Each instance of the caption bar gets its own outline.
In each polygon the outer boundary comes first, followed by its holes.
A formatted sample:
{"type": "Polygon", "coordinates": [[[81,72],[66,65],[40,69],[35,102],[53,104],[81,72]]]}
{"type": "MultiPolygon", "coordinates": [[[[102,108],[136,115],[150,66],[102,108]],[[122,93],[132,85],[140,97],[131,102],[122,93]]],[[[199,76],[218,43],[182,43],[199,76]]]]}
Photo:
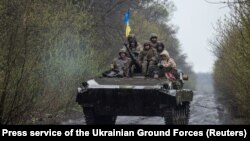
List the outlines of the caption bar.
{"type": "Polygon", "coordinates": [[[54,130],[50,129],[45,131],[15,131],[6,129],[2,129],[2,134],[1,132],[2,137],[24,136],[34,136],[38,137],[43,136],[47,137],[52,136],[50,137],[71,136],[121,136],[151,136],[159,136],[180,137],[204,137],[208,138],[215,137],[236,137],[247,138],[247,131],[246,129],[238,130],[224,130],[224,131],[213,129],[208,129],[204,131],[189,131],[185,130],[185,131],[178,129],[169,129],[162,131],[155,131],[151,130],[139,129],[133,131],[121,129],[114,129],[110,130],[96,129],[87,130],[77,129],[72,129],[63,131],[59,130],[54,130]]]}

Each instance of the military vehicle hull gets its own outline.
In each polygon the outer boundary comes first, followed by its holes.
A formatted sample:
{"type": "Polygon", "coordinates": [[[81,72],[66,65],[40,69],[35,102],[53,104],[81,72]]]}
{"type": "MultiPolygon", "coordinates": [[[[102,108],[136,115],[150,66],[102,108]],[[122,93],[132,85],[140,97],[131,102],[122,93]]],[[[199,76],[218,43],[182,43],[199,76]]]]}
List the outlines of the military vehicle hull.
{"type": "Polygon", "coordinates": [[[87,124],[115,124],[115,120],[117,116],[161,116],[165,118],[166,124],[188,124],[189,112],[189,105],[192,100],[193,96],[193,92],[189,90],[179,89],[173,89],[172,83],[166,79],[149,79],[141,77],[137,78],[99,78],[88,81],[84,83],[84,87],[78,89],[77,101],[83,108],[83,110],[87,124]]]}

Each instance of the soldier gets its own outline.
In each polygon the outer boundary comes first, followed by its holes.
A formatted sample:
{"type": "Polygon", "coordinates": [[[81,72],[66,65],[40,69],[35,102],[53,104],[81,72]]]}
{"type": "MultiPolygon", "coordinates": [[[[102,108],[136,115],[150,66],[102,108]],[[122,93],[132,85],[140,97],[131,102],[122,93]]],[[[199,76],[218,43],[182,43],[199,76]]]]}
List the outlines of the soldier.
{"type": "Polygon", "coordinates": [[[156,46],[156,50],[159,57],[161,53],[165,50],[166,52],[165,47],[165,46],[162,42],[158,42],[156,46]]]}
{"type": "Polygon", "coordinates": [[[167,77],[170,80],[175,80],[176,78],[175,79],[176,69],[176,64],[174,60],[174,59],[171,58],[169,54],[165,49],[160,55],[161,59],[158,65],[160,69],[163,69],[164,73],[163,75],[167,77]]]}
{"type": "Polygon", "coordinates": [[[128,58],[127,53],[125,48],[122,48],[119,52],[119,57],[114,59],[113,63],[111,65],[111,71],[106,75],[109,77],[127,77],[129,72],[128,68],[130,63],[130,59],[128,58]]]}
{"type": "Polygon", "coordinates": [[[163,51],[165,51],[168,53],[167,50],[165,50],[165,46],[162,42],[158,42],[156,46],[157,56],[157,63],[161,60],[160,55],[163,51]]]}
{"type": "Polygon", "coordinates": [[[158,42],[158,35],[155,33],[151,33],[150,39],[151,45],[151,47],[155,48],[155,50],[158,42]]]}
{"type": "Polygon", "coordinates": [[[146,75],[147,76],[149,75],[148,70],[156,64],[157,54],[156,50],[153,48],[152,48],[150,43],[149,42],[145,42],[144,45],[143,51],[139,54],[139,63],[142,67],[142,73],[146,75]]]}
{"type": "Polygon", "coordinates": [[[130,62],[129,69],[129,75],[131,76],[135,73],[141,73],[141,67],[138,62],[138,58],[140,53],[142,50],[142,48],[139,42],[138,43],[134,34],[130,34],[127,39],[127,43],[125,43],[125,45],[127,49],[127,53],[129,56],[131,60],[130,62]]]}
{"type": "Polygon", "coordinates": [[[136,40],[135,34],[129,34],[127,38],[127,42],[129,43],[135,40],[136,40]]]}
{"type": "Polygon", "coordinates": [[[133,52],[135,56],[139,56],[137,55],[141,52],[139,51],[142,51],[142,47],[138,41],[137,42],[136,38],[134,34],[130,34],[127,39],[127,44],[131,51],[132,52],[133,52]]]}

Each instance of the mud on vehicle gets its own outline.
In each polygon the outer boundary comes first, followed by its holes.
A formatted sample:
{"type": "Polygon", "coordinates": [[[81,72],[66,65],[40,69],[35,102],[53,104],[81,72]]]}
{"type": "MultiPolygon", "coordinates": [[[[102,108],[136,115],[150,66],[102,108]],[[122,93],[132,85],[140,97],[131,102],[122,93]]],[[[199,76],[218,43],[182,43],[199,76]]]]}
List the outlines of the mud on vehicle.
{"type": "Polygon", "coordinates": [[[175,81],[170,81],[165,78],[154,79],[149,77],[139,76],[134,76],[130,78],[111,78],[101,77],[84,82],[83,81],[82,87],[78,88],[78,91],[76,101],[82,106],[85,117],[86,123],[87,125],[100,124],[115,124],[117,116],[159,116],[164,117],[166,124],[177,124],[184,125],[188,124],[189,117],[190,111],[190,103],[193,98],[193,93],[191,90],[183,89],[183,80],[182,73],[179,73],[179,79],[175,81]]]}

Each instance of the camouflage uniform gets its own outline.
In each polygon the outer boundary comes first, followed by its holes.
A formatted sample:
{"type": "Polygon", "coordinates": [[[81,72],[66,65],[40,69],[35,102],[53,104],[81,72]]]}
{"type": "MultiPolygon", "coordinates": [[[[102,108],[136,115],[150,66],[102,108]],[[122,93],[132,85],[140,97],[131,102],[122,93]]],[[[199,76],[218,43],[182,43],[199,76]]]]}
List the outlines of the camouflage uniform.
{"type": "Polygon", "coordinates": [[[141,53],[139,55],[139,61],[142,67],[142,73],[146,75],[148,75],[148,69],[152,67],[156,64],[157,54],[156,50],[155,49],[151,47],[150,43],[146,42],[144,45],[144,47],[143,51],[141,51],[141,53]],[[144,48],[149,45],[149,49],[144,48]]]}
{"type": "Polygon", "coordinates": [[[108,76],[116,76],[114,75],[121,77],[125,77],[123,76],[127,77],[129,72],[128,67],[129,69],[130,60],[131,59],[127,57],[127,54],[126,49],[122,48],[119,53],[119,57],[114,59],[114,60],[111,66],[112,71],[111,72],[108,76]],[[121,53],[125,53],[126,55],[126,57],[124,58],[121,57],[121,53]]]}
{"type": "MultiPolygon", "coordinates": [[[[126,44],[130,50],[133,56],[136,61],[137,64],[138,62],[138,58],[140,53],[143,49],[140,43],[139,42],[138,43],[134,34],[130,34],[127,39],[127,43],[126,44]]],[[[129,66],[129,75],[132,76],[134,72],[135,73],[141,73],[141,67],[134,62],[133,63],[132,58],[129,66]]],[[[128,52],[127,52],[128,54],[130,53],[128,52]]]]}
{"type": "Polygon", "coordinates": [[[128,46],[132,52],[135,56],[138,56],[139,54],[143,49],[140,43],[139,42],[138,43],[134,34],[130,34],[127,39],[128,45],[128,46]],[[135,45],[132,45],[133,44],[135,45]]]}
{"type": "Polygon", "coordinates": [[[151,47],[155,48],[155,50],[158,43],[157,39],[155,43],[154,41],[153,43],[152,38],[154,38],[158,39],[158,35],[156,33],[152,33],[150,37],[150,41],[151,47]]]}

